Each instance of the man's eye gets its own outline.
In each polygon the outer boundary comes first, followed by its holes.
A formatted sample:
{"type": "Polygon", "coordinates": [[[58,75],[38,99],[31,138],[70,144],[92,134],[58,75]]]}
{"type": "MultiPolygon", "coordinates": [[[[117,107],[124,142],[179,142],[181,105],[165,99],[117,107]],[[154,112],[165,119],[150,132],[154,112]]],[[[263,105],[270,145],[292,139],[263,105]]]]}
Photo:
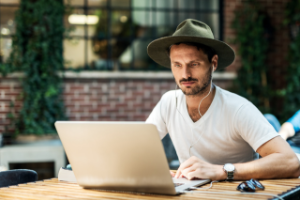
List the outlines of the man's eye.
{"type": "Polygon", "coordinates": [[[193,63],[192,66],[198,66],[200,64],[196,63],[193,63]]]}
{"type": "Polygon", "coordinates": [[[173,65],[176,67],[180,67],[180,65],[178,64],[173,65]]]}

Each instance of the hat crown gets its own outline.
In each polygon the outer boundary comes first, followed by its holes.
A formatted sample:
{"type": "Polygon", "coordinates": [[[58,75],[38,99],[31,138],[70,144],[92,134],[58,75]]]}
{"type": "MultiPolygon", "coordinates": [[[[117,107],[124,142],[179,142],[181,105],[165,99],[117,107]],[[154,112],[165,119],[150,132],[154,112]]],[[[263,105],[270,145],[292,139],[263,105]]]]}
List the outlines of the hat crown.
{"type": "Polygon", "coordinates": [[[159,38],[153,41],[148,45],[147,50],[148,55],[157,63],[162,66],[169,68],[171,67],[170,59],[168,51],[173,44],[184,43],[197,43],[202,44],[214,49],[219,58],[218,61],[218,68],[221,69],[226,67],[232,63],[235,58],[235,54],[233,50],[229,45],[222,41],[215,39],[210,27],[206,24],[200,21],[192,19],[186,19],[178,25],[175,31],[171,36],[167,36],[159,38]]]}
{"type": "Polygon", "coordinates": [[[200,37],[214,39],[214,36],[212,32],[210,27],[206,24],[200,21],[199,21],[192,19],[187,19],[179,24],[176,29],[172,36],[183,36],[200,37]]]}

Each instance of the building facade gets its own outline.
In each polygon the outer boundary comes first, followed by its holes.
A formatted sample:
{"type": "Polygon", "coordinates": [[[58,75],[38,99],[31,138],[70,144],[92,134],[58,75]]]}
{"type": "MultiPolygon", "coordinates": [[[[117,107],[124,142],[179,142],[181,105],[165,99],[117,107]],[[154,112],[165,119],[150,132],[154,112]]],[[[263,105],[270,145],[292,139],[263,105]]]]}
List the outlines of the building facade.
{"type": "MultiPolygon", "coordinates": [[[[63,98],[69,120],[98,121],[144,121],[164,93],[175,88],[175,83],[170,71],[154,64],[147,55],[146,50],[147,44],[153,39],[171,34],[179,22],[187,18],[193,18],[202,20],[211,26],[216,38],[225,41],[237,51],[237,46],[231,42],[236,35],[231,25],[234,18],[234,11],[242,6],[244,0],[194,0],[186,1],[177,0],[159,1],[133,0],[79,1],[70,1],[74,11],[65,17],[66,27],[74,26],[76,30],[71,33],[72,39],[65,39],[64,44],[65,49],[64,53],[65,59],[69,61],[65,66],[70,70],[65,73],[64,80],[64,93],[63,98]],[[97,23],[89,22],[81,16],[91,16],[90,20],[97,16],[97,23]],[[80,72],[71,71],[82,68],[80,72]],[[76,19],[70,20],[71,15],[76,19]],[[103,22],[101,27],[98,22],[103,22]],[[80,20],[86,20],[81,24],[80,20]]],[[[272,69],[272,79],[277,80],[274,86],[279,89],[286,85],[282,76],[285,72],[289,39],[287,28],[282,25],[285,4],[289,0],[258,0],[270,17],[270,21],[275,30],[267,62],[272,69]]],[[[14,73],[0,79],[0,133],[6,132],[5,128],[11,124],[7,114],[12,111],[17,113],[23,104],[18,97],[22,89],[19,80],[23,75],[18,73],[14,73]],[[11,110],[11,101],[16,106],[11,110]]],[[[1,58],[3,63],[8,56],[11,40],[10,35],[14,34],[13,23],[13,13],[18,7],[18,1],[0,0],[1,42],[1,58]]],[[[228,89],[236,75],[237,70],[242,66],[238,55],[233,64],[228,67],[225,72],[216,72],[213,83],[223,88],[228,89]]]]}

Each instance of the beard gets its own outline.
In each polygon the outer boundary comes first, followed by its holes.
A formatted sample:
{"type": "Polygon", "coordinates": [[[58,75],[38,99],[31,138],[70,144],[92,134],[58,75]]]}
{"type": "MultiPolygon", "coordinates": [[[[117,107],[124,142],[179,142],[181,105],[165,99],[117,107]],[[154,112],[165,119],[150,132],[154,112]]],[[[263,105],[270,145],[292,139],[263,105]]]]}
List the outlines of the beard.
{"type": "MultiPolygon", "coordinates": [[[[191,88],[180,88],[184,94],[188,96],[192,96],[196,95],[203,94],[209,86],[211,82],[212,78],[212,72],[211,70],[207,70],[209,71],[207,72],[202,80],[202,82],[198,84],[191,88]]],[[[198,79],[195,79],[191,77],[187,78],[189,79],[182,79],[178,82],[193,81],[198,81],[198,79]]]]}

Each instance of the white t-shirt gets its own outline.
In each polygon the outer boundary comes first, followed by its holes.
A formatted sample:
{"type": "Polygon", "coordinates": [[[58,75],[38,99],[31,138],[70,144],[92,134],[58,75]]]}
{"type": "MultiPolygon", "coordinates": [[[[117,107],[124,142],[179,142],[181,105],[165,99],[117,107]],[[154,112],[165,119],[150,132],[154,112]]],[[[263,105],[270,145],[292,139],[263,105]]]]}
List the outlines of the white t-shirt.
{"type": "Polygon", "coordinates": [[[155,124],[162,139],[168,132],[170,136],[178,156],[181,163],[188,159],[190,156],[194,156],[213,164],[219,164],[245,162],[253,160],[253,150],[256,151],[260,146],[278,135],[278,134],[261,113],[253,104],[244,98],[220,88],[216,86],[216,91],[215,96],[208,110],[197,122],[193,122],[188,113],[185,95],[181,90],[173,90],[164,94],[146,121],[146,123],[155,124]]]}

